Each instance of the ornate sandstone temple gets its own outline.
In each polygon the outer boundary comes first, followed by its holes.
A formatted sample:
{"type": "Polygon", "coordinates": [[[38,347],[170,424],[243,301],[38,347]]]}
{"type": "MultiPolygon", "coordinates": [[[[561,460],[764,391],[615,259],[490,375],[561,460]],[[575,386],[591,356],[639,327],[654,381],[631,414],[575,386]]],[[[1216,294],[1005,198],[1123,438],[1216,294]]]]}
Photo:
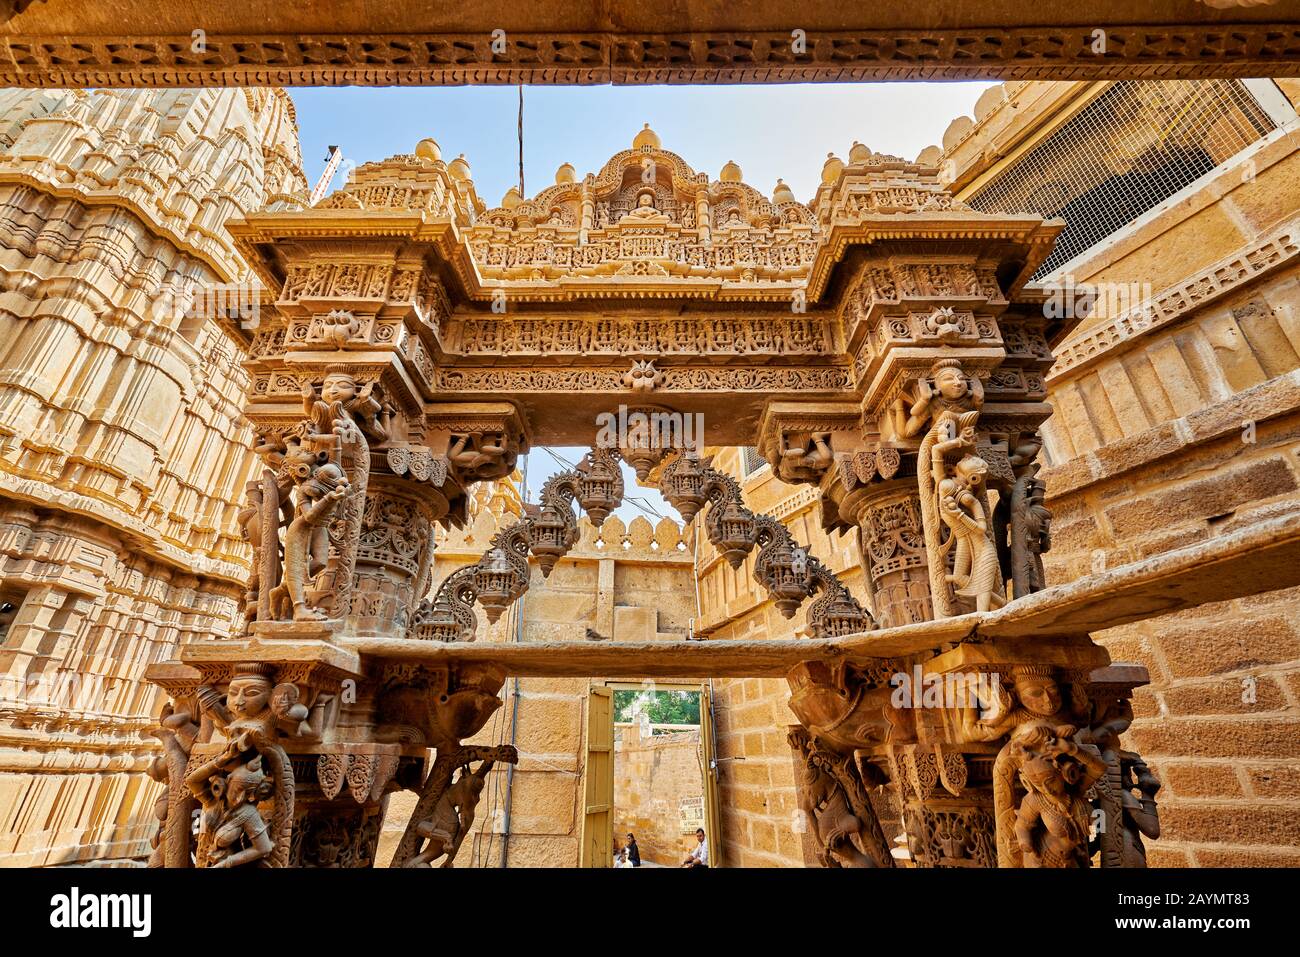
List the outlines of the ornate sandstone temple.
{"type": "Polygon", "coordinates": [[[151,799],[141,774],[153,759],[156,690],[142,676],[149,663],[171,659],[185,641],[229,633],[247,573],[247,549],[233,520],[251,464],[240,412],[248,383],[237,344],[199,312],[178,307],[171,290],[236,286],[248,272],[222,225],[233,215],[266,207],[305,189],[292,104],[283,91],[11,91],[0,92],[0,299],[0,747],[1,855],[6,863],[36,865],[70,859],[134,857],[153,828],[142,812],[151,799]]]}
{"type": "MultiPolygon", "coordinates": [[[[959,137],[913,162],[854,145],[844,160],[828,157],[816,195],[804,205],[780,181],[767,196],[731,162],[713,179],[664,147],[648,127],[594,174],[561,167],[551,187],[486,208],[463,157],[446,162],[436,142],[360,168],[342,189],[308,207],[283,94],[14,94],[0,180],[40,195],[10,210],[50,209],[46,218],[14,225],[40,269],[6,269],[6,294],[39,303],[40,324],[13,307],[1,317],[29,336],[62,334],[78,357],[74,303],[112,314],[128,329],[110,363],[87,347],[84,371],[40,377],[36,351],[5,354],[16,409],[50,408],[10,429],[5,474],[17,614],[4,646],[11,675],[115,667],[166,692],[158,721],[102,719],[93,733],[123,738],[64,752],[102,786],[100,818],[120,818],[157,796],[151,863],[162,866],[451,866],[485,830],[476,813],[490,776],[521,762],[520,748],[484,735],[508,680],[530,679],[716,679],[720,697],[783,680],[789,707],[763,730],[783,738],[806,861],[833,867],[1145,866],[1161,782],[1126,738],[1149,669],[1112,658],[1097,632],[1297,584],[1300,516],[1281,506],[1215,533],[1052,579],[1053,474],[1065,453],[1048,398],[1055,357],[1073,346],[1086,315],[1053,307],[1060,288],[1039,282],[1067,222],[986,202],[953,178],[959,137]],[[597,554],[610,544],[668,553],[701,546],[712,582],[731,581],[697,606],[703,634],[617,627],[618,607],[605,600],[611,634],[521,636],[499,626],[574,561],[590,560],[615,589],[618,563],[597,554]],[[490,540],[444,573],[434,543],[482,525],[485,484],[507,479],[530,447],[590,446],[582,463],[551,476],[535,501],[498,506],[490,540]],[[82,665],[65,654],[92,587],[136,603],[154,593],[167,633],[144,660],[123,661],[139,625],[105,620],[82,665]],[[67,224],[98,221],[158,250],[146,275],[105,261],[64,280],[54,267],[67,224]],[[664,496],[694,531],[611,532],[626,489],[621,463],[664,496]],[[45,582],[35,565],[70,526],[101,547],[55,565],[77,581],[45,582]],[[166,377],[131,370],[187,362],[171,380],[219,382],[220,397],[183,390],[138,425],[166,377]],[[742,579],[798,637],[739,629],[742,579]],[[147,564],[192,569],[173,593],[108,583],[147,564]],[[225,144],[239,159],[210,183],[195,183],[186,152],[225,144]],[[204,313],[192,295],[217,284],[255,291],[250,301],[204,313]],[[198,99],[227,113],[224,141],[181,121],[198,99]],[[164,286],[189,296],[189,308],[145,316],[139,311],[164,286]],[[745,479],[763,466],[784,492],[759,506],[745,479]],[[96,110],[123,110],[102,140],[91,136],[96,110]],[[50,307],[53,289],[68,297],[70,319],[50,307]],[[678,426],[703,416],[701,443],[678,426]],[[110,395],[131,412],[115,430],[110,395]],[[192,370],[227,355],[219,376],[192,370]],[[126,751],[128,767],[93,763],[126,751]]],[[[608,861],[610,828],[595,687],[589,701],[580,861],[608,861]]],[[[29,707],[5,726],[12,755],[33,734],[29,707]]],[[[51,774],[13,777],[40,790],[51,774]]]]}

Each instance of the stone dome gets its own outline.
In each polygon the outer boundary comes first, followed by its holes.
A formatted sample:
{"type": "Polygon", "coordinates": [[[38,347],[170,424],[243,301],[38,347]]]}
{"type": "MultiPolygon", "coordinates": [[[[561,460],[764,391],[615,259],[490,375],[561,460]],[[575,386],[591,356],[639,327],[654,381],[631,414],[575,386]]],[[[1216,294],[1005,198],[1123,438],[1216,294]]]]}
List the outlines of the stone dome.
{"type": "Polygon", "coordinates": [[[648,123],[645,123],[643,128],[635,137],[632,145],[634,149],[641,149],[645,147],[649,147],[653,149],[659,149],[661,146],[661,141],[658,135],[650,127],[648,123]]]}
{"type": "Polygon", "coordinates": [[[448,170],[453,179],[460,181],[468,181],[471,177],[471,170],[470,166],[462,153],[455,158],[448,166],[448,170]]]}
{"type": "Polygon", "coordinates": [[[924,148],[919,154],[916,160],[917,164],[924,166],[938,166],[942,159],[943,153],[941,148],[936,145],[931,145],[924,148]]]}
{"type": "Polygon", "coordinates": [[[849,152],[849,162],[852,164],[863,164],[869,162],[872,155],[871,149],[867,146],[855,140],[849,152]]]}
{"type": "Polygon", "coordinates": [[[441,160],[441,151],[438,143],[432,138],[424,138],[416,146],[416,154],[419,158],[435,162],[441,160]]]}
{"type": "Polygon", "coordinates": [[[821,178],[821,182],[826,185],[831,185],[835,183],[844,168],[845,163],[832,153],[828,153],[827,158],[822,169],[821,178]]]}

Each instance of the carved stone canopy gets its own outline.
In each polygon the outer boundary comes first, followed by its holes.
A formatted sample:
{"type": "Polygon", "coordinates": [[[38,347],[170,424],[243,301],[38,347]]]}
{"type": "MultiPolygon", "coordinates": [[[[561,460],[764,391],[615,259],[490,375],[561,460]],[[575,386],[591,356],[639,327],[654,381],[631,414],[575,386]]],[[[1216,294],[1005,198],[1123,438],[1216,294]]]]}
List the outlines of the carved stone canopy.
{"type": "MultiPolygon", "coordinates": [[[[538,195],[484,210],[461,157],[448,163],[430,140],[411,153],[363,165],[345,187],[311,209],[252,214],[227,227],[275,303],[256,330],[230,329],[249,342],[253,421],[289,416],[303,377],[323,375],[328,364],[345,361],[359,374],[380,378],[399,417],[416,434],[432,403],[499,401],[509,395],[532,442],[584,445],[609,396],[646,383],[657,402],[683,414],[704,413],[709,444],[748,445],[767,401],[854,402],[872,416],[933,361],[933,347],[958,348],[979,375],[1003,362],[1008,342],[998,320],[1035,294],[1024,285],[1060,227],[1034,216],[978,214],[951,200],[932,168],[861,149],[829,168],[811,204],[799,203],[782,184],[768,197],[746,184],[733,163],[711,181],[644,129],[633,145],[581,180],[567,167],[538,195]],[[721,394],[732,404],[727,416],[711,415],[721,394]]],[[[1027,398],[1035,383],[1017,381],[1027,398]]]]}

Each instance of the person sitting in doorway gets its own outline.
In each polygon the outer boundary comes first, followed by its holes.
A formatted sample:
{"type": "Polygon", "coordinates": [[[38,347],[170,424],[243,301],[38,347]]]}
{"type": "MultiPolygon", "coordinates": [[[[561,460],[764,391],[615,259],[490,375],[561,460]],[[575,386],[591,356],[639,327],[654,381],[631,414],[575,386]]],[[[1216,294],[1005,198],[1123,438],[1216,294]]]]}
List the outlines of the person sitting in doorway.
{"type": "Polygon", "coordinates": [[[633,833],[628,833],[625,847],[626,859],[631,867],[641,867],[641,859],[638,846],[633,833]]]}
{"type": "Polygon", "coordinates": [[[691,850],[681,867],[686,868],[707,868],[709,864],[708,846],[704,829],[699,827],[696,831],[697,846],[691,850]]]}

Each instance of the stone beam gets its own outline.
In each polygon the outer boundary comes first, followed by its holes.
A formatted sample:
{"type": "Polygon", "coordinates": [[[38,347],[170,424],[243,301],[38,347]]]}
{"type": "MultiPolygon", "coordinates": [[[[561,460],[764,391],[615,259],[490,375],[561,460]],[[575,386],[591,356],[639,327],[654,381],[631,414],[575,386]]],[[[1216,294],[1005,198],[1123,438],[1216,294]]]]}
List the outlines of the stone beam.
{"type": "Polygon", "coordinates": [[[927,5],[901,0],[846,5],[840,0],[808,0],[795,8],[778,0],[707,4],[678,0],[648,6],[635,0],[548,0],[527,4],[482,0],[443,4],[401,0],[378,4],[296,4],[262,0],[200,6],[173,0],[143,0],[130,4],[74,4],[37,0],[0,1],[0,84],[46,87],[284,85],[702,83],[980,79],[1099,79],[1300,76],[1300,34],[1295,0],[1239,4],[1193,0],[1079,0],[1070,4],[1025,4],[1019,0],[963,0],[927,5]]]}
{"type": "Polygon", "coordinates": [[[650,674],[663,677],[783,677],[796,663],[808,661],[841,662],[902,653],[903,649],[920,650],[970,637],[974,630],[976,616],[972,615],[843,638],[754,640],[685,640],[629,642],[605,641],[572,641],[504,643],[427,642],[380,638],[336,638],[341,647],[363,656],[418,661],[436,665],[466,662],[492,662],[504,666],[509,674],[518,676],[640,678],[650,674]]]}
{"type": "Polygon", "coordinates": [[[1004,640],[1075,636],[1208,603],[1300,585],[1300,515],[1297,511],[1203,542],[1030,595],[990,614],[973,613],[946,619],[872,631],[841,638],[765,640],[714,640],[641,642],[581,641],[501,644],[421,641],[387,638],[335,638],[340,647],[365,657],[419,661],[436,665],[467,662],[495,662],[518,676],[693,677],[782,677],[797,663],[811,661],[864,663],[915,654],[972,638],[1004,640]]]}
{"type": "Polygon", "coordinates": [[[1282,589],[1300,584],[1300,511],[1293,511],[1225,535],[1037,592],[988,615],[978,628],[981,635],[989,638],[1060,635],[1097,631],[1206,604],[1282,589]]]}

